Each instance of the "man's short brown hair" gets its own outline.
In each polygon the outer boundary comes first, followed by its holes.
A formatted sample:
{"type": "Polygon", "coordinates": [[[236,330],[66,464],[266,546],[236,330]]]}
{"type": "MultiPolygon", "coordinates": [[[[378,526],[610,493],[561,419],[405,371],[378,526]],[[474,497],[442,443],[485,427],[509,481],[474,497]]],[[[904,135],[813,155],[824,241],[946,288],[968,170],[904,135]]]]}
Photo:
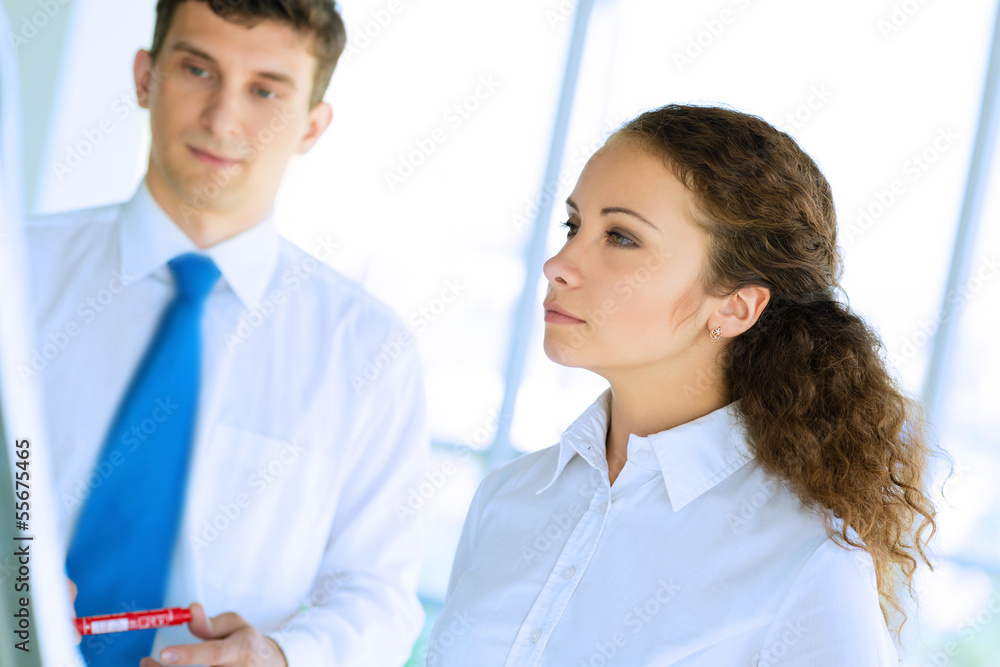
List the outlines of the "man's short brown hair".
{"type": "Polygon", "coordinates": [[[158,0],[156,8],[156,19],[153,41],[150,51],[154,62],[158,56],[177,7],[185,1],[205,2],[215,14],[228,21],[252,28],[263,20],[271,20],[288,25],[303,35],[311,35],[313,39],[313,55],[318,59],[309,104],[310,110],[322,100],[331,80],[336,64],[346,45],[346,32],[344,24],[332,0],[158,0]]]}

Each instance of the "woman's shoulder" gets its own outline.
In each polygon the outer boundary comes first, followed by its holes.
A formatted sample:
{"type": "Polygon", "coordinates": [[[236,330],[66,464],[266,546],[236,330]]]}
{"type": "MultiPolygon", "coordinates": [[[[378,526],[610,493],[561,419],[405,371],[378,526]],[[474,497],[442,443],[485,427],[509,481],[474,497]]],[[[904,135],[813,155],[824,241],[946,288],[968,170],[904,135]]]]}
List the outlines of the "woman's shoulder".
{"type": "Polygon", "coordinates": [[[774,617],[764,642],[760,665],[771,665],[780,654],[785,660],[791,656],[825,656],[822,665],[860,664],[873,665],[896,665],[897,652],[881,611],[873,560],[868,552],[862,549],[842,545],[837,539],[831,537],[819,544],[801,567],[774,617]]]}
{"type": "Polygon", "coordinates": [[[532,495],[547,484],[555,473],[559,461],[560,445],[556,444],[534,452],[523,454],[489,472],[480,483],[480,495],[486,499],[501,493],[505,495],[527,493],[532,495]]]}
{"type": "MultiPolygon", "coordinates": [[[[857,593],[877,600],[877,583],[873,558],[866,549],[844,543],[840,536],[831,536],[820,543],[805,562],[796,580],[796,585],[800,587],[827,587],[838,590],[851,589],[857,593]]],[[[849,531],[852,539],[863,545],[857,536],[849,531]]]]}

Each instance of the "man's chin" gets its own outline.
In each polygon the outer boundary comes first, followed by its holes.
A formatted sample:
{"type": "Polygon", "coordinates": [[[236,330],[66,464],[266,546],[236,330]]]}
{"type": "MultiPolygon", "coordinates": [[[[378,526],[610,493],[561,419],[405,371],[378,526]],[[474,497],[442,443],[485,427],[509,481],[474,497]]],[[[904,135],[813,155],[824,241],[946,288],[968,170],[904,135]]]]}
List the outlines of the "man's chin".
{"type": "Polygon", "coordinates": [[[234,203],[240,201],[242,188],[237,187],[228,175],[223,174],[226,178],[213,179],[202,176],[195,178],[188,178],[176,189],[183,204],[201,211],[224,211],[232,207],[234,203]]]}

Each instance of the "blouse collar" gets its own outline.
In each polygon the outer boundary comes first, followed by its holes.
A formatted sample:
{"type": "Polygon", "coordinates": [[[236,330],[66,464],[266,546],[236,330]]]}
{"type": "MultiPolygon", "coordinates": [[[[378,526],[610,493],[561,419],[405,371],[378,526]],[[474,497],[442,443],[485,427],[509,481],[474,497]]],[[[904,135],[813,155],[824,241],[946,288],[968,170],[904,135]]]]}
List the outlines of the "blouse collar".
{"type": "MultiPolygon", "coordinates": [[[[677,511],[724,480],[754,458],[749,446],[745,429],[739,419],[738,400],[694,420],[645,437],[630,434],[628,444],[628,462],[644,468],[661,471],[672,509],[677,511]]],[[[610,415],[611,393],[610,387],[566,429],[560,438],[558,460],[554,474],[548,484],[536,492],[540,494],[553,484],[571,459],[577,455],[603,474],[604,482],[609,483],[606,455],[606,434],[610,415]]]]}

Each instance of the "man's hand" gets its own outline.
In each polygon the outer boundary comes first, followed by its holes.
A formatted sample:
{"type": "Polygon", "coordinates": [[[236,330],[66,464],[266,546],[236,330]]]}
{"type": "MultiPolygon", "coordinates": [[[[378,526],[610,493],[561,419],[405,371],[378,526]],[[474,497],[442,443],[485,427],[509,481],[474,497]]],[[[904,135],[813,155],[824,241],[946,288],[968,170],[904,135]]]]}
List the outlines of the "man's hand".
{"type": "Polygon", "coordinates": [[[188,624],[190,632],[195,636],[206,641],[199,644],[177,645],[164,648],[159,655],[160,662],[148,657],[141,660],[140,667],[161,667],[165,665],[208,665],[215,667],[288,667],[283,653],[277,644],[250,625],[237,613],[229,612],[210,618],[206,616],[203,608],[198,602],[190,606],[192,617],[188,624]]]}
{"type": "MultiPolygon", "coordinates": [[[[66,579],[70,600],[70,606],[73,610],[75,606],[75,599],[77,595],[77,588],[74,582],[68,578],[66,579]]],[[[72,625],[77,644],[81,644],[82,637],[76,629],[75,623],[72,625]]]]}

